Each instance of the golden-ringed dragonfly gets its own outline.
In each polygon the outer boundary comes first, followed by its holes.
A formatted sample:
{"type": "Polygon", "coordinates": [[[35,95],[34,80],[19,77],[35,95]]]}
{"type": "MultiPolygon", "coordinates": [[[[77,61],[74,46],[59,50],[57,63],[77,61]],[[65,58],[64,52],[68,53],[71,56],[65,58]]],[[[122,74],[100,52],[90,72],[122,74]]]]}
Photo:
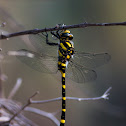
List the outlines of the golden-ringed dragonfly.
{"type": "Polygon", "coordinates": [[[32,68],[38,71],[48,73],[57,73],[57,71],[60,71],[62,76],[62,112],[61,117],[60,126],[64,126],[65,124],[66,101],[66,98],[65,93],[66,95],[65,88],[65,78],[67,77],[72,80],[78,83],[83,83],[89,81],[95,80],[97,76],[95,71],[93,70],[92,69],[102,65],[108,62],[111,58],[109,54],[107,53],[91,53],[79,52],[74,49],[74,43],[72,42],[73,36],[70,32],[69,30],[63,30],[61,31],[51,32],[52,35],[60,41],[56,43],[52,42],[50,42],[48,38],[48,34],[38,33],[40,34],[30,35],[29,37],[30,41],[35,48],[36,49],[35,53],[34,51],[26,50],[27,49],[18,50],[24,52],[33,54],[35,56],[32,58],[21,56],[17,57],[26,64],[32,68]],[[58,51],[58,55],[57,53],[58,51]]]}

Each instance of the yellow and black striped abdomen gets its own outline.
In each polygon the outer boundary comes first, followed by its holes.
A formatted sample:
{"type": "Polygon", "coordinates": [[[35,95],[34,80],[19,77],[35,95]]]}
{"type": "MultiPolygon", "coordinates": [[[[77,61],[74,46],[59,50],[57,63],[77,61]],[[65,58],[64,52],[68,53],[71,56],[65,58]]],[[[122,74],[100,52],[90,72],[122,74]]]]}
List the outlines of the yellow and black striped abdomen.
{"type": "Polygon", "coordinates": [[[65,82],[65,70],[62,70],[60,71],[62,75],[62,112],[61,117],[60,126],[64,126],[65,122],[65,118],[66,106],[66,96],[65,87],[66,89],[65,82]]]}
{"type": "Polygon", "coordinates": [[[64,126],[65,122],[65,118],[66,106],[66,96],[65,87],[66,89],[65,82],[65,77],[66,63],[67,62],[69,61],[74,52],[74,48],[72,43],[69,41],[61,41],[59,46],[58,55],[58,69],[61,73],[62,77],[62,112],[61,117],[60,126],[64,126]]]}

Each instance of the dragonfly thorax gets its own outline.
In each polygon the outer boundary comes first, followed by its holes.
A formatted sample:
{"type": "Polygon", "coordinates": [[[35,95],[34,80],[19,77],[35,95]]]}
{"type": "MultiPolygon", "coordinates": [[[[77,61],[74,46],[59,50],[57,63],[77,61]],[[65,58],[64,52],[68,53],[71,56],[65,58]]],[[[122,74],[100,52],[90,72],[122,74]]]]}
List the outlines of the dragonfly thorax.
{"type": "Polygon", "coordinates": [[[61,70],[66,68],[70,59],[71,59],[72,56],[73,58],[74,50],[73,42],[69,40],[63,41],[60,40],[59,48],[58,53],[58,69],[61,70]]]}

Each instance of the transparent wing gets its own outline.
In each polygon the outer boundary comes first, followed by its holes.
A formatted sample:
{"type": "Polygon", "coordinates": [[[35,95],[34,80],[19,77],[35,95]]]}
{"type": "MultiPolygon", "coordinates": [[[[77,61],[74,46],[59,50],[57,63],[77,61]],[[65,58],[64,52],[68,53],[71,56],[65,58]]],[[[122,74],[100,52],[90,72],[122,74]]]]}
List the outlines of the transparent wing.
{"type": "Polygon", "coordinates": [[[32,45],[35,47],[36,51],[36,52],[49,55],[52,56],[57,56],[57,50],[58,46],[57,45],[53,46],[46,44],[46,37],[44,35],[40,34],[37,34],[33,35],[29,35],[29,39],[32,45]]]}
{"type": "MultiPolygon", "coordinates": [[[[83,83],[88,81],[92,81],[96,79],[97,77],[96,73],[95,71],[90,69],[90,67],[96,67],[101,65],[109,61],[110,60],[110,56],[106,53],[93,54],[85,53],[74,53],[79,55],[75,56],[76,60],[78,57],[76,56],[80,56],[80,57],[77,62],[75,59],[70,60],[67,68],[66,69],[66,77],[67,77],[72,80],[78,83],[83,83]],[[81,59],[84,58],[85,60],[81,59]],[[86,61],[87,60],[89,61],[86,61]],[[76,62],[73,62],[74,61],[76,62]],[[101,63],[98,63],[99,62],[101,63]]],[[[19,59],[30,67],[40,72],[49,73],[56,73],[58,70],[57,61],[58,63],[58,58],[53,56],[49,56],[44,54],[39,54],[39,53],[28,50],[23,49],[18,51],[18,52],[22,53],[21,52],[25,53],[25,55],[19,56],[18,55],[18,59],[19,59]],[[32,59],[31,57],[32,55],[32,59]]]]}
{"type": "Polygon", "coordinates": [[[49,74],[53,73],[52,74],[57,72],[58,71],[57,64],[57,59],[58,61],[57,57],[49,56],[44,54],[40,54],[36,52],[35,52],[28,50],[22,49],[17,52],[24,53],[25,53],[24,57],[23,55],[21,56],[17,56],[18,59],[30,67],[40,72],[47,73],[51,73],[49,74]]]}
{"type": "Polygon", "coordinates": [[[75,63],[71,61],[70,61],[66,70],[66,77],[78,83],[83,83],[88,81],[92,81],[96,79],[97,77],[96,72],[94,70],[86,69],[85,67],[81,66],[80,65],[75,63]]]}
{"type": "Polygon", "coordinates": [[[108,53],[87,53],[83,52],[79,53],[80,52],[75,52],[74,56],[71,60],[73,61],[71,62],[74,62],[83,66],[87,68],[95,68],[105,64],[106,63],[108,63],[110,61],[111,57],[108,53]]]}

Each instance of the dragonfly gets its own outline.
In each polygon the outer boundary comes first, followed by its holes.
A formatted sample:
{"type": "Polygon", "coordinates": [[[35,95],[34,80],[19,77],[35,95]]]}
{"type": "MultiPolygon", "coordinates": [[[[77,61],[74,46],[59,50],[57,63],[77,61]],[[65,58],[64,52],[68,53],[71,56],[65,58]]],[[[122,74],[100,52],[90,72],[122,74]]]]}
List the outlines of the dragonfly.
{"type": "Polygon", "coordinates": [[[49,39],[48,34],[41,33],[29,36],[29,39],[31,43],[35,48],[37,50],[33,51],[24,49],[19,50],[19,52],[23,52],[32,54],[35,56],[32,58],[24,56],[19,56],[18,58],[27,65],[32,68],[40,72],[54,74],[60,71],[62,76],[62,110],[61,117],[60,126],[64,126],[65,124],[66,101],[65,82],[66,77],[77,83],[84,83],[86,82],[95,80],[97,77],[97,73],[92,69],[95,68],[109,62],[111,58],[111,56],[107,53],[92,53],[80,52],[75,50],[73,40],[72,42],[73,36],[69,30],[63,30],[61,31],[51,32],[52,35],[60,41],[58,42],[51,42],[49,39]]]}

